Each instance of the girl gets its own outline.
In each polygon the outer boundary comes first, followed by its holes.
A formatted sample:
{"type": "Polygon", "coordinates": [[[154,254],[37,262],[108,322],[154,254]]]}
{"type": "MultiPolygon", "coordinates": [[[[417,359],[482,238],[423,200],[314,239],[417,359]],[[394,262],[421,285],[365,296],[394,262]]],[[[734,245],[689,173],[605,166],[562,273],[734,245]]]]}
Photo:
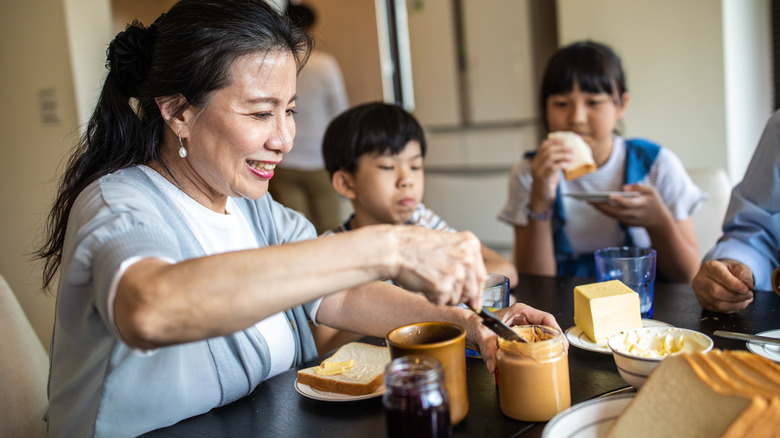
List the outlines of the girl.
{"type": "Polygon", "coordinates": [[[580,135],[591,148],[597,171],[570,181],[563,180],[562,173],[571,163],[573,151],[560,139],[546,139],[514,167],[510,177],[509,199],[498,218],[514,226],[515,235],[514,250],[515,262],[520,273],[551,276],[596,277],[593,251],[603,247],[624,246],[653,247],[657,252],[658,278],[672,282],[690,282],[699,265],[699,252],[691,215],[707,197],[692,182],[674,153],[644,139],[624,139],[615,134],[617,124],[624,116],[629,100],[620,59],[608,46],[590,41],[573,43],[559,50],[550,60],[544,75],[540,102],[546,128],[549,132],[570,131],[580,135]],[[607,201],[580,201],[566,196],[575,192],[631,192],[631,195],[610,194],[607,201]]]}

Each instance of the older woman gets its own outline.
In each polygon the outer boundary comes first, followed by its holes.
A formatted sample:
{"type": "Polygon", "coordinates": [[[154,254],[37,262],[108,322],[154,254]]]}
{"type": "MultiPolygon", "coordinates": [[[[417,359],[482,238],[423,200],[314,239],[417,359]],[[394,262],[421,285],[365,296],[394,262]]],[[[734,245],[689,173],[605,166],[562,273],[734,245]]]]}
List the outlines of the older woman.
{"type": "MultiPolygon", "coordinates": [[[[51,214],[48,240],[38,253],[45,260],[44,287],[60,274],[51,356],[48,425],[50,436],[133,436],[200,414],[249,394],[260,382],[317,355],[307,321],[376,336],[404,323],[432,319],[454,321],[466,326],[470,342],[480,347],[492,372],[497,341],[473,312],[451,305],[466,301],[478,307],[485,273],[478,240],[470,233],[446,234],[415,227],[377,226],[316,240],[314,227],[300,215],[265,195],[275,167],[291,148],[295,130],[295,79],[311,48],[310,40],[261,0],[182,0],[146,29],[136,22],[115,37],[108,50],[109,73],[88,129],[70,163],[51,214]],[[429,300],[377,280],[387,278],[424,294],[429,300]]],[[[556,324],[552,315],[518,304],[502,313],[506,322],[556,324]]]]}

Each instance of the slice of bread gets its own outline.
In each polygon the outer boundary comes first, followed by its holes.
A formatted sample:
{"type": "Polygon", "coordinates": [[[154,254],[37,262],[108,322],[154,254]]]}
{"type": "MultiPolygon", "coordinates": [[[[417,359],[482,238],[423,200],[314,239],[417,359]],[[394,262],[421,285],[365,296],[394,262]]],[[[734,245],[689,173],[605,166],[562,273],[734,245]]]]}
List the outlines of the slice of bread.
{"type": "Polygon", "coordinates": [[[308,385],[319,390],[350,395],[361,395],[373,393],[384,383],[384,371],[386,366],[391,360],[388,348],[359,342],[352,342],[342,346],[330,357],[317,366],[308,368],[298,371],[297,375],[299,383],[308,385]],[[331,375],[318,375],[317,370],[323,371],[328,368],[333,369],[334,364],[345,364],[344,368],[337,366],[339,373],[331,375]],[[351,361],[351,365],[346,366],[351,361]]]}
{"type": "Polygon", "coordinates": [[[578,135],[572,132],[565,131],[548,133],[548,138],[558,138],[563,139],[566,144],[573,150],[573,158],[568,168],[564,170],[564,176],[566,180],[572,180],[580,177],[586,174],[593,172],[597,169],[595,162],[592,155],[592,150],[588,144],[578,135]]]}
{"type": "Polygon", "coordinates": [[[764,358],[749,352],[712,350],[707,353],[686,353],[667,357],[655,368],[636,396],[608,431],[607,437],[621,437],[692,436],[711,437],[773,436],[780,424],[780,382],[773,380],[780,370],[780,366],[764,358]]]}

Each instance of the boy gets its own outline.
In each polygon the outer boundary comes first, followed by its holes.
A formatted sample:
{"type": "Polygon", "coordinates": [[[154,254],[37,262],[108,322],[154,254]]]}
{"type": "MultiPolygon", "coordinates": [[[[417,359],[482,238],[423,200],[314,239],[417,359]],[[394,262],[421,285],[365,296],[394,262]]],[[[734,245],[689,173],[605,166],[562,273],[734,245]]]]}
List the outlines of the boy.
{"type": "MultiPolygon", "coordinates": [[[[417,120],[400,106],[378,102],[358,105],[342,113],[330,123],[323,140],[323,154],[326,169],[331,176],[331,181],[337,192],[351,201],[354,211],[350,218],[337,229],[324,233],[323,236],[374,224],[399,224],[416,225],[448,232],[457,231],[421,203],[424,191],[423,161],[426,151],[426,143],[423,129],[417,120]]],[[[514,265],[494,250],[482,245],[483,258],[488,272],[508,276],[511,288],[516,284],[518,277],[514,265]]],[[[320,326],[314,332],[319,347],[323,333],[331,329],[320,326]]],[[[319,352],[329,351],[320,347],[319,352]]]]}

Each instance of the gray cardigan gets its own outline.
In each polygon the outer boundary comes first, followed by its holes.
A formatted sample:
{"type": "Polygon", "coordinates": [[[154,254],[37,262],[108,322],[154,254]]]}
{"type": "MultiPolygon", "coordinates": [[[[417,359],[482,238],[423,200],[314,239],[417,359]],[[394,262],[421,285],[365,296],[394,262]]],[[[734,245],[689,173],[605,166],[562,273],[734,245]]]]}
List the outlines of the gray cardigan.
{"type": "MultiPolygon", "coordinates": [[[[150,352],[133,350],[123,343],[108,317],[108,293],[114,276],[122,262],[132,257],[154,257],[179,261],[206,255],[196,238],[177,211],[141,169],[132,167],[103,177],[86,188],[77,199],[70,214],[63,253],[50,354],[48,429],[51,436],[136,436],[229,403],[250,393],[270,372],[270,356],[267,342],[254,326],[227,336],[161,348],[150,352]]],[[[256,201],[235,199],[254,232],[259,247],[316,238],[315,229],[303,216],[277,203],[268,195],[256,201]]],[[[317,352],[307,320],[316,300],[284,311],[295,335],[295,364],[316,358],[317,352]]]]}

